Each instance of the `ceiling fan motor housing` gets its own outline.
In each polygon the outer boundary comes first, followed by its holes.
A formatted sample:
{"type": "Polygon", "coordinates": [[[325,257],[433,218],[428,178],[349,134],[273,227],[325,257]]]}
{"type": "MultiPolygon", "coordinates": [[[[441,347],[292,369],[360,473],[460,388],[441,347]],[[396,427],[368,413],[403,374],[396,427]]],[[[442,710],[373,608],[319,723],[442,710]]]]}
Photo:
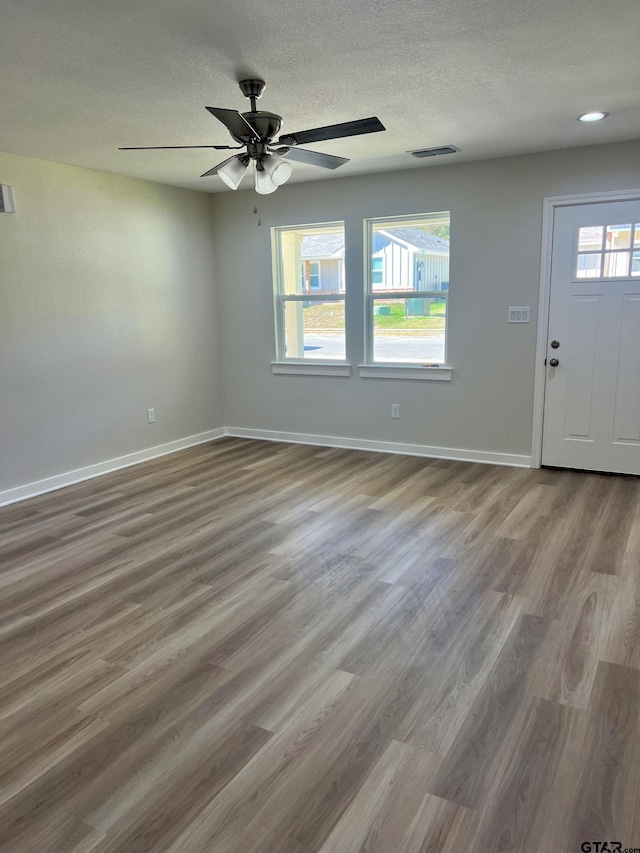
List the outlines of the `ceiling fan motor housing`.
{"type": "MultiPolygon", "coordinates": [[[[263,142],[270,143],[278,134],[282,125],[282,117],[276,114],[265,111],[250,112],[242,113],[243,118],[254,128],[263,142]]],[[[248,144],[253,141],[249,134],[238,135],[232,134],[235,140],[243,144],[248,144]]]]}

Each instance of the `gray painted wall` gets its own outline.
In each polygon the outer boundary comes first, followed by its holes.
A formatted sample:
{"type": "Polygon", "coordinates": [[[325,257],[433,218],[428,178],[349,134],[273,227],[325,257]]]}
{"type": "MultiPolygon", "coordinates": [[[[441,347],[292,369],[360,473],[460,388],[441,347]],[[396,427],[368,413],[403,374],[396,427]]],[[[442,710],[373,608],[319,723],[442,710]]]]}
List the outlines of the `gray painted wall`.
{"type": "Polygon", "coordinates": [[[223,424],[212,266],[213,260],[208,196],[111,174],[0,154],[0,181],[14,186],[17,215],[0,215],[0,491],[219,427],[223,424]],[[145,409],[155,406],[157,423],[147,426],[145,409]]]}
{"type": "Polygon", "coordinates": [[[216,285],[219,289],[225,421],[231,427],[306,433],[529,455],[531,440],[536,322],[540,261],[542,200],[547,196],[640,187],[640,144],[634,142],[365,176],[286,186],[261,200],[262,228],[253,214],[254,196],[250,191],[212,195],[216,285]],[[455,370],[451,383],[350,378],[272,376],[270,364],[275,355],[270,248],[270,227],[346,220],[346,254],[348,357],[357,366],[363,350],[363,218],[451,210],[451,265],[449,362],[455,370]],[[527,326],[506,323],[508,305],[531,305],[533,321],[527,326]],[[401,420],[390,420],[390,403],[401,403],[401,420]]]}

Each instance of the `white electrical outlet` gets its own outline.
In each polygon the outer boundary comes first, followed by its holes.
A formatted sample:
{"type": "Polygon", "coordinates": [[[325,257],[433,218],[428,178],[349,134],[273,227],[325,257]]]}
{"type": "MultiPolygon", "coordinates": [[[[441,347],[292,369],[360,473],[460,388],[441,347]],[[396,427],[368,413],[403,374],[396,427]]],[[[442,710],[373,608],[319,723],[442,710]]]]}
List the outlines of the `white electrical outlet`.
{"type": "Polygon", "coordinates": [[[156,420],[155,415],[155,409],[153,408],[148,408],[147,411],[147,415],[148,423],[150,424],[155,423],[156,420]]]}
{"type": "Polygon", "coordinates": [[[8,185],[0,185],[0,213],[7,213],[11,214],[16,212],[12,187],[8,185]]]}
{"type": "Polygon", "coordinates": [[[398,404],[391,404],[391,418],[398,419],[400,418],[400,405],[398,404]]]}
{"type": "Polygon", "coordinates": [[[508,309],[508,323],[530,323],[530,306],[510,306],[508,309]]]}

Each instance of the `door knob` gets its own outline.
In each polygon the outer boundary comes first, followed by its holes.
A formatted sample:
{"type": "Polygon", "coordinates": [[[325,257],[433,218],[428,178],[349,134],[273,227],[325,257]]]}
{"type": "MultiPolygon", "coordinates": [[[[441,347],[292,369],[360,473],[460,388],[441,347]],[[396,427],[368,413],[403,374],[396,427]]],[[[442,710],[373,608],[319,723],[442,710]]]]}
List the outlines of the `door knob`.
{"type": "Polygon", "coordinates": [[[555,349],[559,348],[560,344],[561,343],[557,340],[553,340],[550,345],[552,347],[551,348],[555,349]]]}
{"type": "Polygon", "coordinates": [[[555,367],[557,367],[559,364],[559,359],[554,357],[553,359],[552,357],[549,361],[550,366],[555,367]]]}

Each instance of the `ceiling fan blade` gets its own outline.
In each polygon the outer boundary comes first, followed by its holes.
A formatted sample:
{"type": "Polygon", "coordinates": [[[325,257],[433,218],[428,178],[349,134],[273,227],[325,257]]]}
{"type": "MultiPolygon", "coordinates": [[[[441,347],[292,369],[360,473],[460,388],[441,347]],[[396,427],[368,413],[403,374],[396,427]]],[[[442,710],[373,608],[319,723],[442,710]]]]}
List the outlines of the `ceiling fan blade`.
{"type": "Polygon", "coordinates": [[[206,109],[226,126],[233,136],[238,136],[241,138],[248,135],[253,139],[257,140],[261,139],[256,131],[238,111],[222,108],[206,107],[206,109]]]}
{"type": "Polygon", "coordinates": [[[335,169],[350,161],[349,158],[339,157],[305,149],[295,148],[281,148],[275,149],[277,153],[290,160],[302,163],[330,169],[335,169]]]}
{"type": "Polygon", "coordinates": [[[308,144],[313,142],[377,132],[387,130],[376,116],[369,118],[336,124],[303,131],[285,134],[278,140],[278,144],[291,145],[308,144]]]}
{"type": "Polygon", "coordinates": [[[236,154],[232,157],[228,158],[201,175],[200,177],[204,177],[209,176],[216,175],[219,169],[229,163],[236,158],[236,154]]]}
{"type": "Polygon", "coordinates": [[[235,150],[244,146],[230,146],[222,145],[218,146],[214,145],[178,145],[176,146],[145,146],[123,147],[119,147],[118,150],[162,150],[185,149],[204,149],[227,150],[235,150]]]}

